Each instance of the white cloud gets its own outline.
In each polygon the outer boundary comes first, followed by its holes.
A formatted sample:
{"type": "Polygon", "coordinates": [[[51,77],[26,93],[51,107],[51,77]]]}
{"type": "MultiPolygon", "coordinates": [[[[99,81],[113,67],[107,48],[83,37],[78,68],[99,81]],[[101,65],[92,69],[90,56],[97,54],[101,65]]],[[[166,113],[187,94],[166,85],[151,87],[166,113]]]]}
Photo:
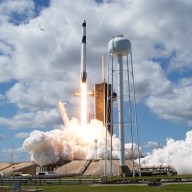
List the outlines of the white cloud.
{"type": "Polygon", "coordinates": [[[60,122],[60,119],[58,111],[59,110],[53,109],[45,111],[47,110],[33,112],[23,113],[18,113],[12,118],[5,118],[1,117],[0,120],[0,125],[5,125],[11,129],[30,128],[45,128],[46,126],[48,127],[51,125],[57,125],[58,122],[60,122]]]}
{"type": "Polygon", "coordinates": [[[156,149],[160,148],[160,143],[159,142],[149,141],[148,140],[147,144],[146,144],[142,147],[147,148],[151,148],[156,149]]]}
{"type": "Polygon", "coordinates": [[[33,16],[34,2],[31,0],[16,0],[18,1],[12,0],[5,0],[7,1],[2,1],[0,4],[0,20],[5,22],[7,21],[12,22],[16,21],[22,16],[23,21],[27,22],[26,21],[33,16]],[[18,17],[17,19],[13,17],[18,17]]]}
{"type": "Polygon", "coordinates": [[[142,63],[135,63],[134,67],[134,71],[136,95],[140,97],[154,95],[163,95],[170,91],[171,87],[171,83],[167,78],[164,71],[158,63],[150,61],[139,61],[142,63]]]}
{"type": "Polygon", "coordinates": [[[20,138],[25,138],[29,137],[30,133],[26,132],[20,132],[16,134],[15,137],[15,138],[22,139],[20,138]]]}
{"type": "Polygon", "coordinates": [[[192,100],[191,102],[192,94],[192,83],[191,79],[189,79],[183,78],[185,79],[181,79],[180,83],[174,88],[173,88],[171,92],[166,95],[160,96],[150,96],[146,101],[147,106],[155,113],[160,117],[164,119],[171,120],[174,122],[184,122],[182,123],[188,122],[189,126],[191,126],[192,108],[192,100]]]}
{"type": "Polygon", "coordinates": [[[175,141],[176,140],[170,138],[168,139],[167,140],[167,145],[162,148],[156,149],[152,151],[154,152],[150,155],[142,159],[142,164],[147,165],[171,165],[175,167],[176,171],[178,171],[178,174],[191,174],[192,172],[191,164],[192,156],[192,150],[191,146],[192,142],[192,131],[188,131],[186,134],[186,136],[185,140],[181,140],[175,141]]]}
{"type": "Polygon", "coordinates": [[[18,107],[21,109],[28,109],[32,110],[45,109],[49,109],[52,107],[56,107],[58,100],[62,100],[63,99],[65,95],[64,94],[67,89],[70,90],[70,85],[69,83],[55,80],[51,80],[47,79],[48,80],[40,81],[33,81],[16,83],[7,93],[7,97],[10,102],[13,103],[17,103],[18,107]]]}

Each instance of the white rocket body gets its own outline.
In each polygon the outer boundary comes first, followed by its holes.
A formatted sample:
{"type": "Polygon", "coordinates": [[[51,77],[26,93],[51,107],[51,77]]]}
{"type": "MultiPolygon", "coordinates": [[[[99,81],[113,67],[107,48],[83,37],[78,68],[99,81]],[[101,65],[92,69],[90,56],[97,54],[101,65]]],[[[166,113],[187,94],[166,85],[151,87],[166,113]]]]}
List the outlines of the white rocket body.
{"type": "Polygon", "coordinates": [[[85,19],[82,25],[82,38],[81,53],[81,80],[84,84],[85,83],[87,78],[86,65],[86,22],[85,19]]]}

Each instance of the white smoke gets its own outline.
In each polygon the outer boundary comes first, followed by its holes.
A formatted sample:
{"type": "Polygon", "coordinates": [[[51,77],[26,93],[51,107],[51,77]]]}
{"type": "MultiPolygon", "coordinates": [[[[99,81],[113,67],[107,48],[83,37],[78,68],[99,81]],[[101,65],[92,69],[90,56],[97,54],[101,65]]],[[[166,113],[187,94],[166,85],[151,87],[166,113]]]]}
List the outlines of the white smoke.
{"type": "Polygon", "coordinates": [[[192,160],[192,131],[188,131],[186,134],[186,139],[184,140],[180,140],[176,141],[173,139],[167,139],[167,144],[165,147],[153,150],[152,154],[147,156],[141,160],[142,165],[170,165],[174,166],[178,174],[187,174],[192,173],[192,168],[191,164],[192,160]]]}
{"type": "MultiPolygon", "coordinates": [[[[34,159],[36,163],[42,166],[45,165],[58,162],[60,160],[87,159],[92,159],[99,158],[104,159],[105,153],[105,140],[106,132],[101,121],[95,120],[91,120],[91,122],[84,127],[81,127],[79,121],[74,118],[70,122],[70,127],[63,130],[55,129],[49,132],[33,131],[28,138],[24,141],[23,145],[24,149],[30,153],[33,161],[34,159]]],[[[178,174],[183,174],[192,173],[192,168],[191,164],[192,160],[192,131],[188,131],[186,134],[186,139],[184,140],[175,141],[174,139],[167,139],[167,144],[165,147],[153,150],[152,154],[145,157],[141,160],[141,165],[170,165],[174,166],[178,174]]],[[[113,150],[112,159],[119,159],[119,147],[120,143],[118,138],[114,135],[112,138],[112,145],[113,150]]],[[[132,159],[132,144],[125,144],[125,159],[132,159]]],[[[107,131],[107,159],[110,155],[110,135],[107,131]]],[[[134,159],[138,158],[138,149],[137,145],[133,144],[133,151],[134,159]]],[[[140,158],[142,155],[141,148],[140,151],[140,158]]]]}
{"type": "MultiPolygon", "coordinates": [[[[94,119],[88,124],[84,127],[81,127],[77,119],[73,118],[70,122],[70,127],[63,130],[55,129],[49,132],[33,131],[28,138],[24,141],[23,145],[24,149],[30,153],[33,161],[34,159],[36,163],[42,166],[45,165],[58,162],[60,160],[86,159],[92,159],[99,158],[104,159],[105,153],[106,130],[102,122],[94,119]]],[[[119,139],[114,135],[112,139],[113,147],[113,159],[119,159],[119,139]]],[[[125,144],[125,159],[131,159],[132,155],[131,148],[132,150],[132,144],[125,144]]],[[[107,159],[110,155],[110,135],[107,131],[107,136],[108,140],[107,145],[107,159]]],[[[133,146],[134,158],[138,158],[138,147],[134,144],[133,146]]],[[[140,156],[142,153],[140,149],[140,156]]]]}

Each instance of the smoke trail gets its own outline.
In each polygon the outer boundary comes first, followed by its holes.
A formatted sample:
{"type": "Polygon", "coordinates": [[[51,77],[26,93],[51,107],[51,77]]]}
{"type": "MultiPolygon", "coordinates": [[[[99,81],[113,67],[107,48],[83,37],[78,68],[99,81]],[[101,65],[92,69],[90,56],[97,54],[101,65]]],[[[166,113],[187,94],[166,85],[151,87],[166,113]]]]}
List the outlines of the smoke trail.
{"type": "Polygon", "coordinates": [[[184,140],[180,140],[176,141],[173,139],[167,139],[167,145],[164,147],[160,149],[155,149],[152,153],[152,154],[142,159],[141,163],[144,165],[173,165],[179,174],[187,174],[192,173],[192,168],[191,164],[192,160],[192,131],[188,131],[186,134],[186,139],[184,140]]]}
{"type": "MultiPolygon", "coordinates": [[[[45,165],[58,162],[60,160],[86,159],[94,159],[96,153],[97,158],[104,159],[105,139],[105,129],[102,122],[94,119],[88,124],[82,127],[77,119],[73,118],[70,122],[70,127],[63,130],[56,129],[49,132],[33,131],[30,135],[30,137],[25,140],[23,144],[24,149],[30,153],[33,161],[34,159],[36,163],[42,166],[45,165]],[[97,146],[95,146],[95,141],[97,141],[97,146]]],[[[119,139],[115,136],[113,136],[113,148],[114,150],[113,155],[113,159],[119,159],[119,139]]],[[[126,159],[131,159],[131,144],[125,144],[125,150],[126,148],[125,155],[126,159]]],[[[107,154],[109,158],[110,152],[110,141],[108,141],[108,150],[107,154]]],[[[138,146],[134,145],[135,151],[134,157],[137,158],[137,147],[138,146]]],[[[107,137],[110,138],[109,132],[107,137]]],[[[142,153],[140,150],[140,156],[142,153]]]]}

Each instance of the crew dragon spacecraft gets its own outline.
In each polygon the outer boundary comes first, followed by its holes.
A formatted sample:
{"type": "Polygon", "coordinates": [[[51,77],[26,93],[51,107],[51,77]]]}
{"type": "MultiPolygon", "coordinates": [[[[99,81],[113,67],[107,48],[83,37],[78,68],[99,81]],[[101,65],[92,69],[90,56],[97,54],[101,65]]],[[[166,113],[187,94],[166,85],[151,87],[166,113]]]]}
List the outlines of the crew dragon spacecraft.
{"type": "Polygon", "coordinates": [[[81,53],[81,79],[82,83],[86,83],[87,76],[86,67],[86,22],[84,19],[82,26],[82,38],[81,53]]]}

